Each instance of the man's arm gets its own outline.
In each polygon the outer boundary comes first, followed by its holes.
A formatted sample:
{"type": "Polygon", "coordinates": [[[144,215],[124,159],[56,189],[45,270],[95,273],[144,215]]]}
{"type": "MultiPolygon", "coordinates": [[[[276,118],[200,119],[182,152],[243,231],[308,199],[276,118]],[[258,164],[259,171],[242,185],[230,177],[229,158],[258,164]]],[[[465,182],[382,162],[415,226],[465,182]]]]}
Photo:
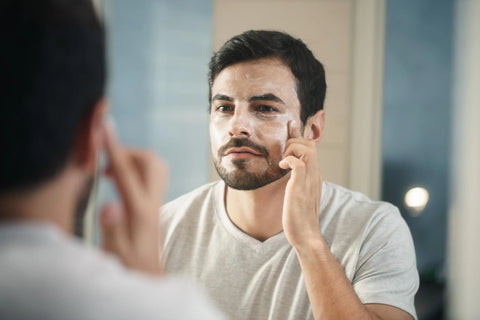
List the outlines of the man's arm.
{"type": "Polygon", "coordinates": [[[411,320],[412,318],[407,312],[392,306],[380,304],[362,304],[345,274],[340,264],[338,263],[326,244],[323,240],[319,243],[313,242],[309,245],[295,248],[303,273],[307,290],[315,319],[368,319],[411,320]]]}
{"type": "Polygon", "coordinates": [[[289,126],[290,138],[287,143],[284,159],[279,163],[283,169],[292,168],[291,176],[286,189],[283,212],[283,221],[284,231],[288,240],[295,250],[301,266],[313,314],[315,319],[392,319],[405,320],[413,318],[407,312],[392,306],[380,304],[363,304],[358,297],[340,265],[330,251],[320,231],[319,222],[319,209],[322,181],[317,165],[316,152],[316,143],[301,137],[299,128],[295,126],[289,126]]]}

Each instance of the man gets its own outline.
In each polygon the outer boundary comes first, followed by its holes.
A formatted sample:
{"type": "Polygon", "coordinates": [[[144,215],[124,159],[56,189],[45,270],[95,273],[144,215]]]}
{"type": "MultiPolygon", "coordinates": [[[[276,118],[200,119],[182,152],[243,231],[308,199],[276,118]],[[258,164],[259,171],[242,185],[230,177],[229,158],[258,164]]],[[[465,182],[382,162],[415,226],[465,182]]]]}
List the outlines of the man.
{"type": "Polygon", "coordinates": [[[205,185],[165,205],[160,213],[166,229],[164,252],[167,272],[190,276],[204,283],[211,297],[220,309],[234,319],[409,319],[416,317],[413,301],[418,285],[418,277],[412,240],[408,228],[396,208],[387,203],[374,202],[360,194],[322,180],[317,165],[316,146],[322,135],[325,118],[323,107],[326,87],[323,68],[303,42],[283,33],[272,31],[248,31],[229,40],[212,58],[209,65],[210,104],[210,134],[212,154],[216,169],[223,181],[205,185]]]}
{"type": "Polygon", "coordinates": [[[103,31],[88,0],[0,0],[0,65],[2,84],[0,88],[0,147],[0,319],[220,319],[199,291],[184,281],[162,278],[159,256],[158,209],[165,186],[165,168],[157,158],[148,152],[124,148],[116,140],[111,127],[105,124],[106,103],[104,97],[105,71],[103,31]],[[98,153],[104,146],[109,159],[108,173],[116,183],[122,202],[107,206],[102,213],[105,248],[119,258],[86,247],[72,236],[76,207],[89,192],[98,153]]]}

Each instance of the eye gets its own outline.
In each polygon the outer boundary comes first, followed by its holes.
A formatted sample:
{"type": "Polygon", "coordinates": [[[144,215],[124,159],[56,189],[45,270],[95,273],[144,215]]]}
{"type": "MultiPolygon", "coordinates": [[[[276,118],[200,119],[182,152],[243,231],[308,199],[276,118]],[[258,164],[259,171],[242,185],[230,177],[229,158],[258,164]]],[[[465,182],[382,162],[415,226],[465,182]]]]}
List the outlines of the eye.
{"type": "Polygon", "coordinates": [[[259,105],[254,109],[258,112],[265,113],[271,113],[279,111],[275,108],[267,105],[259,105]]]}
{"type": "Polygon", "coordinates": [[[217,107],[216,106],[216,111],[223,112],[230,112],[234,110],[234,107],[231,105],[221,105],[217,107]]]}

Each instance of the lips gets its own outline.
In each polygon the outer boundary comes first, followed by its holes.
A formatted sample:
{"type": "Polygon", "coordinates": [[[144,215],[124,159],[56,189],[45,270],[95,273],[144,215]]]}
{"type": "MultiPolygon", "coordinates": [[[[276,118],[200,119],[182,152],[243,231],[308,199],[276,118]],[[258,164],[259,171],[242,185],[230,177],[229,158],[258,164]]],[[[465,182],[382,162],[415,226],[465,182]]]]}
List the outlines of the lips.
{"type": "Polygon", "coordinates": [[[259,157],[269,158],[269,150],[265,147],[261,145],[255,143],[247,138],[233,138],[224,145],[219,148],[217,152],[219,158],[227,157],[234,159],[243,159],[259,157]]]}
{"type": "Polygon", "coordinates": [[[250,154],[256,156],[262,156],[262,154],[250,148],[246,147],[240,147],[238,148],[231,148],[227,150],[224,154],[224,156],[230,155],[231,154],[235,155],[244,154],[250,154]]]}

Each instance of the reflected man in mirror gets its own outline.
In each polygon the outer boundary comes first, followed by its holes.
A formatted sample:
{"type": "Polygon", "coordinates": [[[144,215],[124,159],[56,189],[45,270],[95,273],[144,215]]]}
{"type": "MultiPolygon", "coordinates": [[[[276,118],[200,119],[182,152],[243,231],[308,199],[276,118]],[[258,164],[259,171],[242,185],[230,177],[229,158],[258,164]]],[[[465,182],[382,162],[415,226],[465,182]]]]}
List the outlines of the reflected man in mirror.
{"type": "Polygon", "coordinates": [[[205,185],[165,205],[160,212],[165,229],[164,254],[167,272],[190,276],[201,281],[218,307],[232,319],[415,319],[414,296],[418,287],[415,253],[411,235],[397,208],[388,203],[372,201],[363,195],[323,180],[318,163],[316,147],[322,136],[325,122],[324,102],[326,87],[324,68],[302,41],[282,32],[270,31],[248,31],[230,39],[212,57],[209,65],[210,111],[210,134],[212,158],[221,181],[205,185]]]}

